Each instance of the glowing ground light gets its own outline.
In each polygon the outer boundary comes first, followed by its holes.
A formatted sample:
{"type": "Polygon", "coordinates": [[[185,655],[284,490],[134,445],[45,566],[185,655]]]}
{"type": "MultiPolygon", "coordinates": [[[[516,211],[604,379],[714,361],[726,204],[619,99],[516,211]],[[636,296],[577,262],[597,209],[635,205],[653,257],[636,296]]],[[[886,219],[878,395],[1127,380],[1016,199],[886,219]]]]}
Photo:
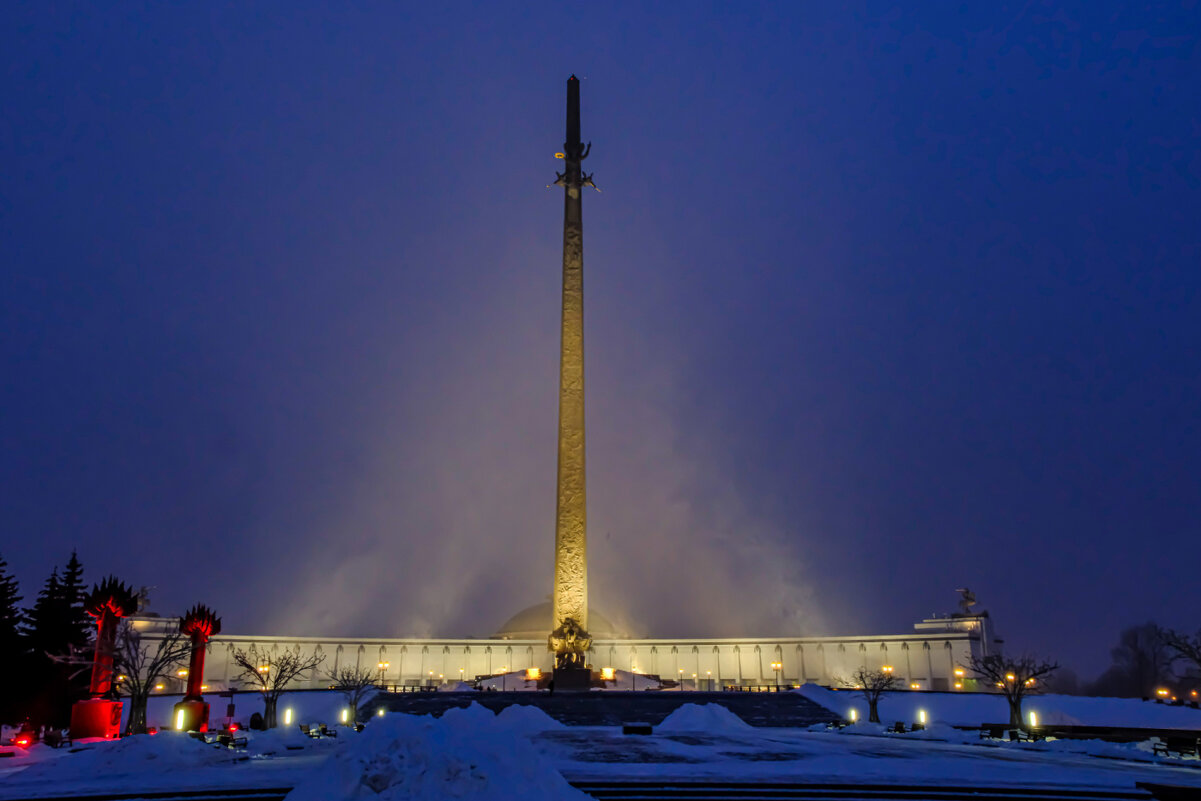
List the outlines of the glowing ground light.
{"type": "Polygon", "coordinates": [[[540,668],[536,667],[529,667],[526,672],[526,678],[529,680],[537,680],[541,678],[541,673],[540,668]]]}
{"type": "Polygon", "coordinates": [[[921,725],[925,725],[927,721],[927,712],[923,709],[918,709],[918,721],[921,725]]]}
{"type": "Polygon", "coordinates": [[[614,669],[611,667],[603,667],[601,671],[602,679],[605,680],[614,680],[614,669]]]}
{"type": "Polygon", "coordinates": [[[857,720],[857,711],[855,708],[851,708],[849,711],[848,717],[851,723],[855,723],[857,720]]]}
{"type": "Polygon", "coordinates": [[[284,725],[291,725],[292,721],[292,708],[286,708],[284,712],[284,725]]]}
{"type": "Polygon", "coordinates": [[[379,707],[377,711],[377,716],[382,717],[383,717],[385,713],[385,709],[383,707],[379,707]]]}
{"type": "Polygon", "coordinates": [[[1038,720],[1037,715],[1035,711],[1030,711],[1028,715],[1029,724],[1031,728],[1036,728],[1038,725],[1038,720]]]}
{"type": "Polygon", "coordinates": [[[185,717],[185,709],[180,709],[176,711],[175,728],[182,731],[184,729],[185,717]]]}

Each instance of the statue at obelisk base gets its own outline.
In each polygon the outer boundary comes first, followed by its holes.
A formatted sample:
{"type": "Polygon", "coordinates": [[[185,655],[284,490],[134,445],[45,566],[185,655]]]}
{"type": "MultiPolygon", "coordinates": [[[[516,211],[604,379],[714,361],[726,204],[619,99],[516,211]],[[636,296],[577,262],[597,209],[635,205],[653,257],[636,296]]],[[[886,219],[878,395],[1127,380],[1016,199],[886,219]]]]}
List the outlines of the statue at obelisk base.
{"type": "Polygon", "coordinates": [[[90,685],[90,697],[75,703],[72,708],[70,727],[71,739],[96,738],[119,738],[122,709],[122,703],[115,695],[113,685],[114,651],[119,620],[135,612],[137,608],[137,597],[131,589],[111,576],[93,587],[84,604],[85,611],[97,621],[96,643],[90,685]]]}
{"type": "Polygon", "coordinates": [[[187,679],[187,691],[185,697],[174,706],[172,720],[175,728],[184,731],[207,732],[210,705],[202,697],[205,654],[208,640],[221,632],[221,619],[205,606],[198,604],[188,611],[180,621],[180,633],[191,639],[191,651],[187,679]]]}
{"type": "Polygon", "coordinates": [[[563,276],[558,444],[555,567],[552,632],[548,637],[548,648],[555,653],[554,689],[588,689],[592,679],[587,663],[587,651],[592,639],[588,634],[586,536],[583,299],[582,188],[593,185],[592,176],[582,172],[581,163],[591,150],[580,141],[580,82],[573,74],[567,81],[566,137],[562,153],[555,155],[565,160],[565,168],[554,183],[565,188],[562,272],[563,276]]]}

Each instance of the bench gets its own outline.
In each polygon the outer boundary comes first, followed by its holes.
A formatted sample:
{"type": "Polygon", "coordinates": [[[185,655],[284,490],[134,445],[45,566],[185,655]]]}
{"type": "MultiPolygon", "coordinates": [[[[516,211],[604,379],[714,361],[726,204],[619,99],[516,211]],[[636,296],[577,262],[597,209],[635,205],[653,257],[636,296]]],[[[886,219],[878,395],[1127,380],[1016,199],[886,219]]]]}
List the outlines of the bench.
{"type": "Polygon", "coordinates": [[[1175,737],[1169,736],[1165,738],[1157,738],[1153,745],[1153,754],[1157,755],[1161,753],[1166,756],[1174,753],[1180,756],[1198,756],[1198,739],[1193,737],[1175,737]]]}
{"type": "Polygon", "coordinates": [[[1002,725],[981,725],[978,739],[1004,739],[1007,727],[1002,725]]]}
{"type": "Polygon", "coordinates": [[[323,724],[316,726],[307,726],[301,723],[298,728],[311,738],[318,739],[323,737],[336,738],[338,735],[336,730],[330,729],[323,724]]]}
{"type": "Polygon", "coordinates": [[[651,735],[653,731],[652,725],[644,722],[629,722],[622,725],[622,732],[626,735],[651,735]]]}

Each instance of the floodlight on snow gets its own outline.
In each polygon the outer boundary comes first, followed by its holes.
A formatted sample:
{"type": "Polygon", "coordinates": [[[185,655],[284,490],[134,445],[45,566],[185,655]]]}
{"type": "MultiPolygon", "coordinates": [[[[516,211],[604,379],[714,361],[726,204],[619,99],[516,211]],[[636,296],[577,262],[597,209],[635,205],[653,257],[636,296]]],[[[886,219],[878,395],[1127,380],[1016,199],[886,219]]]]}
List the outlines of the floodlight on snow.
{"type": "Polygon", "coordinates": [[[848,717],[851,723],[855,723],[857,720],[857,711],[855,708],[851,708],[849,711],[848,717]]]}
{"type": "Polygon", "coordinates": [[[1028,713],[1029,724],[1032,729],[1038,727],[1038,721],[1036,712],[1032,710],[1028,713]]]}
{"type": "Polygon", "coordinates": [[[177,710],[175,720],[175,728],[178,730],[184,730],[185,720],[185,709],[181,709],[177,710]]]}
{"type": "Polygon", "coordinates": [[[918,721],[921,725],[925,725],[927,721],[927,715],[925,709],[918,709],[918,721]]]}
{"type": "Polygon", "coordinates": [[[291,725],[292,721],[292,708],[286,708],[284,712],[284,725],[286,726],[291,725]]]}
{"type": "Polygon", "coordinates": [[[341,712],[340,719],[343,724],[347,723],[349,719],[349,708],[344,708],[341,712]]]}
{"type": "Polygon", "coordinates": [[[602,679],[607,681],[614,679],[614,669],[611,667],[603,667],[601,671],[602,679]]]}
{"type": "Polygon", "coordinates": [[[385,713],[385,709],[383,707],[379,707],[377,711],[377,716],[382,717],[383,717],[385,713]]]}

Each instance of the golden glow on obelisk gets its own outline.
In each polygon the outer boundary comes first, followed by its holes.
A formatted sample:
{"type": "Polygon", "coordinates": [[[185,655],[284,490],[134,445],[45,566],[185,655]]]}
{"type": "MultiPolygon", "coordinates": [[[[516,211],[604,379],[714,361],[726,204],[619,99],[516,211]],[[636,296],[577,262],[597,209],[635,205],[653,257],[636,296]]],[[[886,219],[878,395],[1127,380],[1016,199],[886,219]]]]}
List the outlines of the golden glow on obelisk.
{"type": "Polygon", "coordinates": [[[582,172],[581,162],[589,153],[580,141],[579,100],[579,80],[574,75],[568,80],[567,133],[563,153],[566,168],[557,181],[565,190],[559,410],[555,568],[553,599],[553,626],[555,630],[549,645],[560,656],[580,656],[587,647],[588,604],[586,538],[585,442],[583,314],[582,188],[592,185],[591,178],[582,172]]]}

